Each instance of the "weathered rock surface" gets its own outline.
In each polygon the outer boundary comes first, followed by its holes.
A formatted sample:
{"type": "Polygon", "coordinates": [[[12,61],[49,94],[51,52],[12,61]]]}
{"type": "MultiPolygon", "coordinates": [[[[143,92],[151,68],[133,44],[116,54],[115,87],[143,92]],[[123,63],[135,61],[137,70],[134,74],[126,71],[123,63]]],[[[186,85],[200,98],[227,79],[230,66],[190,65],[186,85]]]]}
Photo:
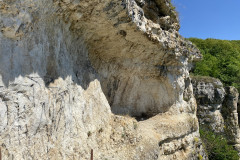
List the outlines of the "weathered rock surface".
{"type": "Polygon", "coordinates": [[[239,128],[237,106],[239,94],[236,88],[232,87],[232,86],[224,88],[220,80],[213,78],[209,77],[193,76],[192,79],[194,94],[196,98],[198,107],[197,111],[197,115],[199,120],[200,125],[203,125],[208,127],[213,131],[217,133],[221,133],[226,136],[230,144],[234,145],[237,150],[240,151],[240,132],[239,128]]]}
{"type": "Polygon", "coordinates": [[[12,1],[0,0],[0,119],[0,142],[3,159],[89,159],[91,148],[94,152],[94,159],[137,159],[141,160],[150,159],[198,159],[199,154],[205,158],[198,132],[198,121],[196,115],[196,104],[189,76],[189,62],[201,57],[198,50],[189,42],[185,41],[178,33],[179,26],[178,18],[169,1],[165,0],[145,1],[135,0],[107,0],[103,1],[99,0],[55,0],[51,1],[43,0],[36,1],[28,0],[12,1]],[[125,114],[145,120],[139,122],[129,116],[119,116],[115,114],[125,114]]]}
{"type": "Polygon", "coordinates": [[[239,153],[240,151],[240,132],[238,120],[238,115],[237,108],[238,108],[237,104],[239,96],[239,94],[236,88],[231,86],[225,88],[226,92],[226,96],[224,101],[222,110],[221,112],[223,116],[225,123],[225,133],[227,136],[230,143],[235,146],[236,149],[239,153]]]}
{"type": "Polygon", "coordinates": [[[221,113],[222,106],[226,93],[224,88],[223,85],[220,80],[214,78],[208,77],[202,77],[198,76],[196,77],[192,77],[192,81],[194,94],[197,101],[198,108],[197,111],[197,115],[199,119],[199,123],[202,125],[207,124],[210,128],[212,130],[216,132],[224,132],[224,120],[221,113]]]}

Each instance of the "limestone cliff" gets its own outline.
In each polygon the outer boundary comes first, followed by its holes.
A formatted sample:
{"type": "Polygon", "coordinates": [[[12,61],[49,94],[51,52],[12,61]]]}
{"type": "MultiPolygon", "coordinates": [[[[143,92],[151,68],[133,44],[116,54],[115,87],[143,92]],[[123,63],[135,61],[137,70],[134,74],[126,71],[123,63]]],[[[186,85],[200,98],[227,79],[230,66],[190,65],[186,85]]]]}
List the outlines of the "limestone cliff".
{"type": "Polygon", "coordinates": [[[200,53],[194,46],[179,35],[178,31],[179,27],[177,15],[169,0],[125,0],[121,1],[115,0],[40,0],[36,1],[28,0],[0,0],[0,119],[0,145],[3,159],[89,159],[91,149],[93,149],[94,159],[137,159],[141,160],[156,159],[198,159],[200,155],[206,159],[199,139],[198,122],[196,115],[196,104],[189,75],[189,62],[201,58],[200,53]]]}
{"type": "Polygon", "coordinates": [[[233,86],[228,87],[224,87],[220,80],[213,78],[209,77],[197,76],[193,76],[192,79],[194,94],[196,98],[198,107],[197,111],[197,115],[199,120],[200,125],[202,125],[217,133],[224,134],[227,138],[230,144],[232,144],[239,153],[240,151],[240,132],[238,120],[238,106],[237,106],[239,94],[236,88],[232,87],[233,86]]]}
{"type": "Polygon", "coordinates": [[[197,111],[197,115],[199,119],[199,123],[203,125],[205,124],[212,130],[216,132],[224,132],[224,120],[221,111],[224,99],[226,95],[225,89],[224,89],[223,85],[220,80],[214,78],[208,77],[194,76],[196,77],[191,77],[192,79],[194,94],[197,101],[198,108],[197,111]]]}

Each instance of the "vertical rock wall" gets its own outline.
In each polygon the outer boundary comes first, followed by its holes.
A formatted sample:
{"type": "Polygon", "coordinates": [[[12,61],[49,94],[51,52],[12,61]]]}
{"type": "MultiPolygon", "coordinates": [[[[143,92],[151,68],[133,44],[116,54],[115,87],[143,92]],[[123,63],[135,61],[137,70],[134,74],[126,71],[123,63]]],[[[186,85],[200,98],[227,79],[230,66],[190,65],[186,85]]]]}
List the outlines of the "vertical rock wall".
{"type": "Polygon", "coordinates": [[[231,86],[225,88],[226,92],[226,95],[224,103],[223,102],[222,114],[225,121],[225,132],[227,136],[230,143],[231,144],[235,147],[238,152],[240,152],[240,132],[238,120],[238,115],[237,108],[238,108],[237,104],[239,96],[239,94],[236,88],[231,86]]]}
{"type": "Polygon", "coordinates": [[[240,132],[239,128],[237,106],[239,94],[236,88],[232,87],[232,86],[224,88],[220,80],[211,77],[207,77],[195,76],[197,77],[192,77],[192,81],[194,90],[194,94],[196,98],[198,107],[197,114],[199,121],[200,125],[202,125],[217,133],[224,134],[228,140],[230,145],[231,143],[235,147],[237,151],[240,151],[239,148],[240,141],[239,140],[240,132]]]}
{"type": "Polygon", "coordinates": [[[178,33],[179,26],[178,18],[169,1],[165,0],[140,1],[128,0],[121,1],[113,0],[62,0],[49,1],[45,0],[34,1],[30,0],[0,0],[0,9],[0,99],[0,143],[3,159],[89,159],[91,148],[94,152],[94,159],[134,159],[138,160],[149,159],[198,159],[199,155],[205,158],[198,132],[198,121],[196,115],[196,104],[189,75],[189,62],[201,57],[199,51],[189,42],[184,40],[178,33]],[[138,117],[143,121],[139,121],[129,116],[138,117]],[[120,114],[125,116],[112,115],[111,111],[116,114],[120,114]]]}
{"type": "Polygon", "coordinates": [[[196,98],[198,107],[197,112],[197,117],[198,115],[200,125],[205,125],[205,124],[210,127],[209,128],[215,132],[224,132],[224,120],[222,115],[221,112],[226,93],[222,83],[218,80],[214,78],[208,77],[192,77],[192,81],[194,90],[194,94],[196,98]]]}
{"type": "Polygon", "coordinates": [[[1,27],[0,40],[0,117],[0,141],[2,157],[4,159],[86,159],[89,157],[90,149],[96,147],[97,138],[88,138],[91,134],[108,125],[111,114],[110,108],[101,88],[100,83],[95,72],[88,59],[88,52],[81,38],[76,36],[69,31],[69,26],[55,15],[57,9],[51,1],[1,1],[0,20],[1,27]]]}

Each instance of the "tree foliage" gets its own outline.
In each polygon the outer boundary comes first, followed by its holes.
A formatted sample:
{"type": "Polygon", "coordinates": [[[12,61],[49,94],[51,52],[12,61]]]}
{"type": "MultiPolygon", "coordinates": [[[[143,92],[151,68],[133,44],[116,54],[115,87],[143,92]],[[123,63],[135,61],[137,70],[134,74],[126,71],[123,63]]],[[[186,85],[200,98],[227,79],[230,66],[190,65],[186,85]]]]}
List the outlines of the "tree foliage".
{"type": "Polygon", "coordinates": [[[196,63],[193,71],[194,75],[209,76],[217,78],[221,80],[225,85],[230,86],[235,86],[240,92],[240,41],[229,41],[225,40],[209,39],[204,40],[195,38],[190,38],[189,40],[193,42],[200,50],[203,56],[203,60],[196,63]]]}
{"type": "Polygon", "coordinates": [[[200,128],[199,132],[204,145],[204,147],[208,155],[209,160],[239,160],[238,152],[235,150],[234,150],[233,146],[229,145],[227,142],[226,138],[221,135],[218,135],[210,131],[205,128],[200,128]]]}

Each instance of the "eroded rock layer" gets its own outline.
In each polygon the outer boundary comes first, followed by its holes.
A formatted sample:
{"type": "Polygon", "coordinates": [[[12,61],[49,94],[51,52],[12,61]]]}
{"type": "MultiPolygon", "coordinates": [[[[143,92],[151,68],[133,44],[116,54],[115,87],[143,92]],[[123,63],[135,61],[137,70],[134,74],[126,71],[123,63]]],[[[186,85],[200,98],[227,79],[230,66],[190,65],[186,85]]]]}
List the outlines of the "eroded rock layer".
{"type": "Polygon", "coordinates": [[[197,117],[198,115],[200,125],[202,125],[206,124],[209,128],[215,132],[224,132],[224,120],[221,112],[223,103],[225,98],[226,94],[225,90],[221,81],[217,79],[209,77],[205,77],[197,76],[196,77],[192,77],[192,80],[195,98],[196,98],[198,107],[197,112],[197,117]]]}
{"type": "Polygon", "coordinates": [[[36,1],[28,0],[0,0],[0,6],[0,41],[0,139],[1,151],[3,159],[89,159],[91,149],[93,149],[94,159],[184,159],[198,159],[200,155],[205,158],[198,132],[198,121],[196,115],[196,104],[189,75],[189,62],[201,57],[198,50],[189,42],[185,41],[178,33],[179,26],[177,15],[169,1],[165,0],[140,1],[128,0],[121,1],[115,0],[82,0],[55,0],[51,1],[43,0],[36,1]]]}
{"type": "Polygon", "coordinates": [[[236,88],[231,86],[229,87],[224,87],[220,80],[213,78],[209,77],[197,76],[193,76],[192,81],[194,90],[194,94],[196,98],[198,107],[197,111],[197,115],[199,120],[199,122],[202,127],[206,127],[216,133],[224,134],[228,140],[230,145],[231,143],[239,153],[240,149],[240,133],[238,119],[238,106],[237,106],[239,94],[236,88]]]}

